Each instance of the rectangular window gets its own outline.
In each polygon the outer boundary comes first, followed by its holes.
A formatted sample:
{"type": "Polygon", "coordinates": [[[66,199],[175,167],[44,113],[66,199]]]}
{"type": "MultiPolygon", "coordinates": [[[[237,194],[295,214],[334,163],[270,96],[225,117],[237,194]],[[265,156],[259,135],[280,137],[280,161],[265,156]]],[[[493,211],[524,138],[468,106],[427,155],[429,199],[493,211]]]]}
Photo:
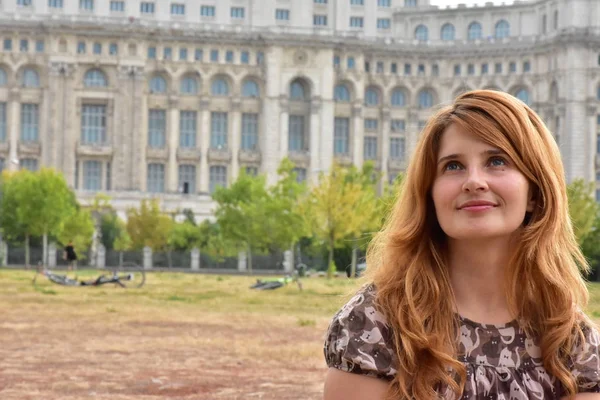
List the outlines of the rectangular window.
{"type": "Polygon", "coordinates": [[[27,7],[32,5],[32,0],[17,0],[17,6],[22,7],[27,7]]]}
{"type": "Polygon", "coordinates": [[[187,194],[192,193],[196,193],[196,165],[189,165],[183,164],[178,166],[178,184],[180,193],[187,194]]]}
{"type": "Polygon", "coordinates": [[[45,44],[44,40],[37,40],[35,46],[35,51],[38,53],[43,53],[45,50],[45,44]]]}
{"type": "Polygon", "coordinates": [[[231,18],[236,19],[244,19],[245,17],[245,8],[243,7],[231,7],[231,11],[230,9],[231,14],[231,18]]]}
{"type": "Polygon", "coordinates": [[[82,105],[81,118],[81,140],[82,144],[87,145],[93,144],[98,145],[106,143],[106,105],[82,105]]]}
{"type": "Polygon", "coordinates": [[[495,63],[495,73],[497,74],[501,74],[502,72],[502,63],[495,63]]]}
{"type": "Polygon", "coordinates": [[[275,16],[276,20],[285,21],[289,21],[289,10],[285,9],[276,9],[275,12],[275,16]]]}
{"type": "Polygon", "coordinates": [[[378,127],[378,120],[376,119],[366,118],[364,121],[364,129],[367,131],[377,131],[378,127]]]}
{"type": "Polygon", "coordinates": [[[82,41],[81,41],[77,43],[77,53],[80,54],[85,54],[86,52],[86,43],[82,41]]]}
{"type": "Polygon", "coordinates": [[[228,140],[228,112],[211,112],[211,127],[210,148],[214,149],[218,149],[227,148],[228,140]]]}
{"type": "Polygon", "coordinates": [[[355,61],[354,57],[348,57],[347,60],[347,68],[350,69],[354,69],[355,67],[355,61]]]}
{"type": "Polygon", "coordinates": [[[12,40],[10,39],[4,39],[3,46],[4,50],[8,51],[12,50],[12,40]]]}
{"type": "Polygon", "coordinates": [[[468,75],[471,76],[475,74],[475,69],[474,64],[468,64],[468,75]]]}
{"type": "Polygon", "coordinates": [[[29,104],[25,103],[21,105],[21,134],[20,138],[22,142],[37,142],[39,137],[39,108],[38,104],[29,104]]]}
{"type": "Polygon", "coordinates": [[[510,62],[509,65],[509,72],[511,73],[515,73],[517,68],[516,67],[516,62],[510,62]]]}
{"type": "Polygon", "coordinates": [[[124,12],[125,10],[125,2],[123,1],[111,1],[110,4],[110,11],[115,12],[124,12]]]}
{"type": "Polygon", "coordinates": [[[209,191],[212,195],[218,187],[227,187],[227,167],[223,166],[211,166],[209,170],[209,191]]]}
{"type": "Polygon", "coordinates": [[[327,16],[325,15],[314,15],[313,18],[313,25],[316,26],[327,26],[327,16]]]}
{"type": "Polygon", "coordinates": [[[141,14],[154,14],[155,12],[155,3],[153,2],[141,2],[140,5],[140,10],[141,14]]]}
{"type": "Polygon", "coordinates": [[[405,7],[416,7],[417,5],[417,0],[404,0],[405,7]]]}
{"type": "Polygon", "coordinates": [[[147,191],[151,193],[163,193],[165,190],[165,165],[158,163],[149,163],[147,173],[147,191]]]}
{"type": "Polygon", "coordinates": [[[99,55],[102,53],[102,44],[100,43],[94,43],[93,46],[93,53],[99,55]]]}
{"type": "Polygon", "coordinates": [[[196,148],[197,122],[197,111],[180,111],[180,133],[179,148],[196,148]]]}
{"type": "Polygon", "coordinates": [[[80,0],[79,5],[80,10],[91,11],[95,10],[94,9],[94,0],[80,0]]]}
{"type": "Polygon", "coordinates": [[[454,76],[460,76],[461,74],[461,66],[460,64],[456,64],[455,66],[454,64],[454,76]]]}
{"type": "Polygon", "coordinates": [[[257,167],[253,167],[247,166],[245,169],[246,174],[250,176],[257,176],[258,174],[258,169],[257,167]]]}
{"type": "Polygon", "coordinates": [[[100,161],[93,161],[89,160],[83,162],[83,190],[97,191],[101,190],[102,186],[101,184],[102,176],[102,165],[100,161]]]}
{"type": "Polygon", "coordinates": [[[402,160],[404,159],[405,149],[405,139],[403,138],[390,138],[390,159],[397,160],[402,160]]]}
{"type": "Polygon", "coordinates": [[[19,47],[21,52],[28,52],[29,47],[28,45],[29,43],[27,39],[21,39],[20,41],[20,45],[19,47]]]}
{"type": "Polygon", "coordinates": [[[425,75],[425,65],[423,64],[418,64],[418,75],[425,75]]]}
{"type": "Polygon", "coordinates": [[[439,68],[438,64],[432,64],[432,70],[431,68],[432,74],[432,76],[439,76],[439,68]]]}
{"type": "Polygon", "coordinates": [[[350,3],[351,5],[362,6],[364,5],[364,0],[350,0],[350,3]]]}
{"type": "Polygon", "coordinates": [[[391,131],[395,133],[401,132],[405,132],[405,120],[397,119],[392,119],[391,122],[391,131]]]}
{"type": "Polygon", "coordinates": [[[340,61],[341,63],[340,57],[337,55],[335,55],[333,59],[333,63],[334,67],[339,67],[340,65],[340,61]]]}
{"type": "Polygon", "coordinates": [[[203,59],[203,49],[197,49],[199,48],[195,49],[194,56],[195,61],[202,61],[203,59]]]}
{"type": "Polygon", "coordinates": [[[254,113],[243,113],[242,118],[241,148],[247,150],[258,150],[258,114],[254,113]]]}
{"type": "Polygon", "coordinates": [[[112,163],[108,162],[106,164],[106,190],[111,190],[111,180],[112,182],[111,173],[111,164],[112,163]]]}
{"type": "Polygon", "coordinates": [[[185,4],[177,3],[172,3],[171,6],[171,15],[176,15],[181,16],[185,15],[185,4]]]}
{"type": "Polygon", "coordinates": [[[530,72],[531,68],[531,65],[529,61],[525,61],[524,63],[523,61],[523,71],[524,73],[529,72],[530,72]]]}
{"type": "Polygon", "coordinates": [[[369,136],[364,138],[364,155],[363,153],[364,160],[376,160],[377,158],[377,137],[371,137],[369,136]]]}
{"type": "Polygon", "coordinates": [[[488,65],[487,63],[483,63],[481,66],[481,74],[483,75],[488,74],[489,70],[488,72],[488,65]]]}
{"type": "Polygon", "coordinates": [[[215,7],[213,6],[201,6],[200,13],[201,16],[206,17],[215,17],[215,7]]]}
{"type": "Polygon", "coordinates": [[[294,115],[289,115],[288,132],[288,151],[302,151],[307,149],[305,145],[304,125],[305,123],[304,116],[294,115]]]}
{"type": "Polygon", "coordinates": [[[365,61],[364,65],[364,69],[367,73],[368,72],[370,71],[370,63],[367,61],[365,61]]]}
{"type": "Polygon", "coordinates": [[[301,184],[305,182],[306,182],[307,172],[306,173],[306,168],[301,168],[295,167],[297,168],[293,168],[293,171],[296,175],[296,181],[301,184]]]}
{"type": "Polygon", "coordinates": [[[242,64],[249,64],[250,61],[249,56],[249,52],[247,51],[242,51],[240,56],[240,60],[242,64]]]}
{"type": "Polygon", "coordinates": [[[218,62],[219,60],[219,50],[213,49],[210,53],[210,58],[211,62],[218,62]]]}
{"type": "Polygon", "coordinates": [[[350,27],[361,28],[363,27],[363,22],[364,24],[363,17],[351,17],[350,20],[350,27]]]}
{"type": "Polygon", "coordinates": [[[118,45],[115,43],[110,43],[109,46],[109,54],[112,55],[118,55],[118,45]]]}
{"type": "Polygon", "coordinates": [[[387,8],[391,7],[391,0],[379,0],[377,1],[378,7],[383,7],[387,8]]]}
{"type": "Polygon", "coordinates": [[[349,155],[350,130],[350,122],[349,118],[336,117],[334,121],[334,155],[349,155]]]}
{"type": "Polygon", "coordinates": [[[148,146],[152,148],[164,148],[166,144],[166,111],[162,109],[149,109],[148,130],[148,146]]]}
{"type": "Polygon", "coordinates": [[[233,51],[229,50],[227,51],[226,52],[226,58],[225,58],[227,63],[233,63],[234,61],[234,55],[233,51]]]}
{"type": "Polygon", "coordinates": [[[33,158],[24,158],[19,160],[20,168],[34,172],[38,170],[38,160],[33,158]]]}
{"type": "Polygon", "coordinates": [[[328,2],[328,0],[314,0],[314,3],[317,4],[327,4],[328,2]]]}
{"type": "Polygon", "coordinates": [[[597,135],[597,142],[596,140],[597,148],[596,152],[599,156],[600,154],[600,135],[597,135]]]}
{"type": "Polygon", "coordinates": [[[51,8],[58,8],[62,9],[63,7],[63,0],[48,0],[48,7],[51,8]]]}
{"type": "Polygon", "coordinates": [[[408,76],[411,75],[411,64],[406,63],[404,66],[404,75],[408,76]]]}
{"type": "Polygon", "coordinates": [[[156,47],[152,46],[153,47],[148,47],[148,59],[156,59],[156,47]]]}
{"type": "Polygon", "coordinates": [[[0,102],[0,143],[6,143],[7,135],[7,103],[5,102],[0,102]]]}
{"type": "Polygon", "coordinates": [[[179,60],[182,61],[187,61],[188,52],[187,48],[180,48],[179,51],[179,60]]]}
{"type": "Polygon", "coordinates": [[[172,48],[170,47],[167,47],[163,48],[163,59],[166,60],[171,60],[172,58],[172,48]]]}
{"type": "Polygon", "coordinates": [[[377,62],[376,67],[376,72],[379,73],[383,73],[384,71],[384,63],[382,62],[377,62]]]}
{"type": "Polygon", "coordinates": [[[390,18],[378,18],[377,21],[377,29],[384,30],[389,30],[391,26],[391,22],[390,18]]]}

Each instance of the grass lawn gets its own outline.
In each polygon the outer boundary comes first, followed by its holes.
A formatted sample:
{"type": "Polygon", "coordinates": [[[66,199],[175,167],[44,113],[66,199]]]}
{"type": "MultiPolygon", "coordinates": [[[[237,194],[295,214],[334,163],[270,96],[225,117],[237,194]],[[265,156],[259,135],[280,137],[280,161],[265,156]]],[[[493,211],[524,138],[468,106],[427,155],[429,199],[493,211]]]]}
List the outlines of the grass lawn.
{"type": "MultiPolygon", "coordinates": [[[[98,287],[62,287],[39,276],[35,287],[31,282],[33,271],[0,270],[0,396],[1,400],[48,399],[155,399],[159,396],[165,399],[320,399],[325,371],[322,350],[324,334],[330,318],[360,283],[342,278],[329,281],[323,278],[305,278],[302,292],[293,284],[274,291],[255,291],[248,288],[258,277],[162,273],[148,273],[142,289],[124,289],[110,285],[98,287]]],[[[600,284],[590,284],[591,300],[587,311],[596,319],[600,319],[600,284]]],[[[98,271],[77,271],[80,279],[98,276],[98,271]]]]}

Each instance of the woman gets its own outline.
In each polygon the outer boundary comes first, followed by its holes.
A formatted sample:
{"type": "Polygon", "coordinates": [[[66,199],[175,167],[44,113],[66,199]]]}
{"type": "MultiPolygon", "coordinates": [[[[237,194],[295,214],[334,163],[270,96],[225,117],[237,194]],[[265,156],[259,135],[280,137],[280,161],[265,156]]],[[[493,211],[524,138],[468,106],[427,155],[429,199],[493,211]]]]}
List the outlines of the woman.
{"type": "Polygon", "coordinates": [[[75,270],[77,270],[77,255],[75,251],[74,246],[72,241],[69,241],[67,245],[64,250],[64,258],[68,263],[68,271],[75,270]]]}
{"type": "Polygon", "coordinates": [[[559,150],[547,128],[535,112],[514,97],[498,91],[479,90],[463,94],[432,117],[423,132],[408,169],[401,193],[385,226],[371,243],[367,257],[369,283],[335,315],[330,325],[324,353],[329,367],[325,385],[325,400],[392,399],[556,399],[561,398],[600,399],[599,379],[598,332],[582,311],[586,305],[588,294],[580,269],[587,273],[588,266],[578,247],[569,218],[566,185],[559,150]]]}

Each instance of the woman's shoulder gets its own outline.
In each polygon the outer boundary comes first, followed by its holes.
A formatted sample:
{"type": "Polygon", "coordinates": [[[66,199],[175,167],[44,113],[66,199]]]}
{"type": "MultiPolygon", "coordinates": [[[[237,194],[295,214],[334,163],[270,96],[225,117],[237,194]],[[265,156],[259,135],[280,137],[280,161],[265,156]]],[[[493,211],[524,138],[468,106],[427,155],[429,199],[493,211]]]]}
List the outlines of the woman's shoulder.
{"type": "Polygon", "coordinates": [[[386,379],[392,379],[396,372],[396,357],[392,332],[385,318],[376,305],[376,288],[370,284],[362,287],[335,315],[330,323],[324,348],[325,357],[328,365],[344,371],[374,376],[386,379]]]}

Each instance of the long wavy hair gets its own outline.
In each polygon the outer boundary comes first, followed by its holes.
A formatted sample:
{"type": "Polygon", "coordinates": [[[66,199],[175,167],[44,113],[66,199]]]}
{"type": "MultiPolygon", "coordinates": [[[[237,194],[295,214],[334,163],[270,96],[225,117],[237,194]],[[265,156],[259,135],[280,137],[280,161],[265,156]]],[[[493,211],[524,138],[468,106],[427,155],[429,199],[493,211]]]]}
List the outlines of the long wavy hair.
{"type": "Polygon", "coordinates": [[[485,142],[504,151],[529,181],[536,203],[535,210],[527,214],[520,233],[519,245],[506,271],[506,294],[511,314],[517,316],[526,333],[539,337],[544,367],[561,382],[570,396],[577,392],[576,381],[566,366],[573,347],[582,336],[581,323],[587,318],[576,310],[586,307],[588,294],[582,274],[589,271],[589,267],[577,244],[568,212],[568,202],[563,167],[558,148],[551,134],[538,115],[525,104],[512,96],[498,91],[477,90],[461,94],[452,104],[441,109],[431,118],[421,134],[420,140],[412,157],[399,195],[384,226],[371,243],[367,252],[367,278],[377,289],[377,305],[386,317],[394,333],[395,350],[400,365],[388,392],[389,399],[429,399],[438,397],[435,390],[448,387],[461,397],[466,379],[466,368],[458,361],[457,332],[459,326],[444,248],[446,238],[438,223],[431,196],[441,136],[450,124],[456,124],[485,142]]]}

